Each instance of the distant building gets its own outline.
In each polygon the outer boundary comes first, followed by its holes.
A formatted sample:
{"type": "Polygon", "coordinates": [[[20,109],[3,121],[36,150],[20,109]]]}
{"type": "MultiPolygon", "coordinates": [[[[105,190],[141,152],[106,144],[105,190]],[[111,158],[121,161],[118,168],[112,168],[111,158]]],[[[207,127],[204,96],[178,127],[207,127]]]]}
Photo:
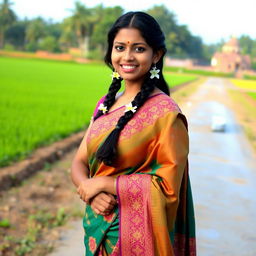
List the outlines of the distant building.
{"type": "Polygon", "coordinates": [[[211,64],[213,68],[215,71],[224,72],[235,72],[252,69],[251,68],[251,64],[250,57],[247,55],[242,55],[240,52],[240,47],[237,39],[233,37],[233,38],[222,47],[222,51],[220,52],[216,52],[212,58],[211,60],[211,64]]]}

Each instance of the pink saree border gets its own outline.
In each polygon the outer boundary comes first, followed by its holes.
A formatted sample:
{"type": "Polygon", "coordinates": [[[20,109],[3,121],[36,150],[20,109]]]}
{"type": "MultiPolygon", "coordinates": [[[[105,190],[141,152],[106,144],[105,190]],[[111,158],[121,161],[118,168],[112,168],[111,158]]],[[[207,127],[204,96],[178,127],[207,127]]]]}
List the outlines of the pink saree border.
{"type": "Polygon", "coordinates": [[[120,255],[127,256],[125,255],[134,256],[154,256],[153,236],[151,219],[150,208],[150,195],[151,175],[141,174],[133,174],[131,175],[122,175],[118,177],[117,182],[117,192],[119,207],[119,250],[120,255]]]}

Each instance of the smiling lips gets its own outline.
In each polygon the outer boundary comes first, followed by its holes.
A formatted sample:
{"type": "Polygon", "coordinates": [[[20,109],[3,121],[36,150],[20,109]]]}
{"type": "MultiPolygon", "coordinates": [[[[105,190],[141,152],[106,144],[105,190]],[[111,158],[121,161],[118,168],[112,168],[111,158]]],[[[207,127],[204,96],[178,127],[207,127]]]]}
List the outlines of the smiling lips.
{"type": "Polygon", "coordinates": [[[124,65],[120,65],[123,71],[128,73],[131,72],[132,72],[136,69],[138,65],[128,65],[122,64],[124,65]]]}

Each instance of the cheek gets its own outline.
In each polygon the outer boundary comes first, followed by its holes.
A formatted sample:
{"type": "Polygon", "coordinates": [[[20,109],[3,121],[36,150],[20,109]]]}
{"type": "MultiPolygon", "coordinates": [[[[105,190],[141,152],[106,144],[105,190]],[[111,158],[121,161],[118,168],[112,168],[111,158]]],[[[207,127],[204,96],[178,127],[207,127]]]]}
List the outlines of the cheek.
{"type": "Polygon", "coordinates": [[[112,65],[115,67],[117,65],[118,57],[116,54],[112,52],[111,57],[112,65]]]}

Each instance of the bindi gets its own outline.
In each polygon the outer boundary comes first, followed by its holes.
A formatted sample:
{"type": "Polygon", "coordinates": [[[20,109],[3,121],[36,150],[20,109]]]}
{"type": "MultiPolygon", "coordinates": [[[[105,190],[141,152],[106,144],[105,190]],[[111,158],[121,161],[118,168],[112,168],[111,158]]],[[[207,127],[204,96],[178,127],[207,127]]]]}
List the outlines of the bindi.
{"type": "Polygon", "coordinates": [[[127,41],[128,46],[130,43],[130,41],[127,41]]]}

